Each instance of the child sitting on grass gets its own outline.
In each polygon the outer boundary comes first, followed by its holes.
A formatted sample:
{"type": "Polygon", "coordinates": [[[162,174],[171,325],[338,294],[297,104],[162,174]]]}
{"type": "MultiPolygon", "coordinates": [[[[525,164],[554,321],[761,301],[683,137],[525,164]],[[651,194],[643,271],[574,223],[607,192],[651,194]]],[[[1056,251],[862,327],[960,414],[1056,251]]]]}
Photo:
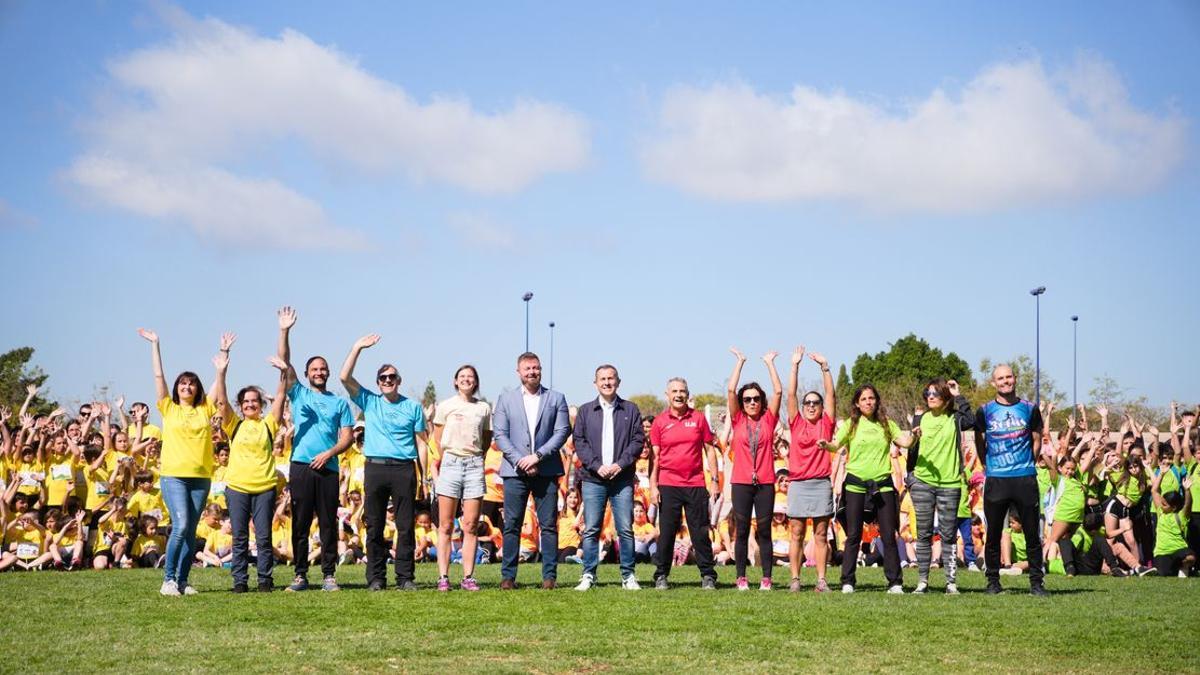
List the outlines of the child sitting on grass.
{"type": "Polygon", "coordinates": [[[134,542],[131,549],[131,555],[139,568],[151,568],[158,567],[165,551],[166,543],[166,538],[160,534],[158,529],[159,525],[158,519],[152,515],[146,514],[141,517],[139,524],[139,533],[134,542]]]}

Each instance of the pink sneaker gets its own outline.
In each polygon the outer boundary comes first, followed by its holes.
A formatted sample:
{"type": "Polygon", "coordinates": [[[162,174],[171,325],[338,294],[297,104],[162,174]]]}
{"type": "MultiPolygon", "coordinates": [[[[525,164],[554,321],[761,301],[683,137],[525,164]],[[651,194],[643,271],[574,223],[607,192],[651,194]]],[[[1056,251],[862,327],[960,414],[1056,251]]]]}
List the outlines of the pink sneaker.
{"type": "Polygon", "coordinates": [[[467,591],[479,591],[480,589],[478,582],[472,577],[465,577],[460,584],[460,589],[467,591]]]}
{"type": "Polygon", "coordinates": [[[742,576],[737,578],[735,586],[736,590],[741,591],[745,591],[749,590],[749,585],[746,577],[742,576]]]}
{"type": "Polygon", "coordinates": [[[813,590],[817,593],[828,593],[832,590],[829,588],[825,579],[820,579],[817,583],[813,590]]]}
{"type": "Polygon", "coordinates": [[[447,592],[451,590],[451,586],[450,582],[448,578],[443,576],[439,578],[437,585],[437,591],[442,592],[447,592]]]}
{"type": "Polygon", "coordinates": [[[768,577],[765,577],[761,579],[759,591],[768,591],[772,590],[772,578],[768,577]]]}

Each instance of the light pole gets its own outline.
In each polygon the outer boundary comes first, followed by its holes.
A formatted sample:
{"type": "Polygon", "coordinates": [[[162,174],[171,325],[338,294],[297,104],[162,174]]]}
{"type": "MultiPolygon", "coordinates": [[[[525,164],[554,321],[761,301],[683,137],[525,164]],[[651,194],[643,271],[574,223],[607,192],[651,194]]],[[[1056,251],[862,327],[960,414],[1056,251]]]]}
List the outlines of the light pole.
{"type": "Polygon", "coordinates": [[[533,292],[527,292],[522,296],[525,306],[525,352],[529,352],[529,303],[533,296],[533,292]]]}
{"type": "Polygon", "coordinates": [[[1030,290],[1030,294],[1035,297],[1036,305],[1035,334],[1035,405],[1040,405],[1040,297],[1047,289],[1043,286],[1030,290]]]}
{"type": "Polygon", "coordinates": [[[550,366],[549,371],[550,388],[553,389],[554,385],[554,329],[556,325],[554,321],[549,322],[550,336],[549,361],[550,366]]]}
{"type": "Polygon", "coordinates": [[[1077,329],[1079,317],[1072,314],[1071,319],[1073,323],[1073,403],[1072,410],[1077,409],[1077,329]]]}

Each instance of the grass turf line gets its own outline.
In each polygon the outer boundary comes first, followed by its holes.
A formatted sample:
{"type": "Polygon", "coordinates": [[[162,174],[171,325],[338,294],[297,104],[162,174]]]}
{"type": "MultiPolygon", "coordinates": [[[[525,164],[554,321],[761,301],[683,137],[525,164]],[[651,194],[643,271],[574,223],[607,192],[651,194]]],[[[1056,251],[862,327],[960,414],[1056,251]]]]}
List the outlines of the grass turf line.
{"type": "MultiPolygon", "coordinates": [[[[1200,672],[1200,652],[1183,645],[1169,655],[1154,649],[1164,628],[1193,630],[1200,605],[1200,586],[1195,579],[1050,577],[1051,599],[1030,598],[1027,578],[1002,577],[1008,591],[1000,598],[983,595],[984,575],[960,572],[961,597],[943,596],[940,572],[934,570],[931,595],[886,596],[880,569],[859,570],[859,590],[854,596],[813,594],[814,571],[804,570],[804,593],[786,592],[787,569],[777,570],[775,592],[734,592],[731,568],[720,568],[722,587],[716,592],[701,591],[695,567],[674,569],[666,594],[649,588],[653,567],[639,565],[640,593],[621,590],[616,565],[600,567],[600,585],[585,594],[571,590],[581,573],[578,565],[559,565],[559,590],[540,590],[540,565],[521,565],[520,591],[499,592],[499,565],[480,566],[476,572],[484,591],[436,593],[436,565],[417,565],[417,593],[366,593],[363,566],[341,567],[337,574],[344,591],[233,595],[228,570],[193,570],[192,582],[202,593],[189,599],[159,597],[160,570],[0,573],[0,593],[10,619],[0,624],[0,663],[30,671],[302,671],[352,670],[538,672],[592,671],[637,672],[677,669],[738,672],[889,672],[990,670],[1000,672],[1200,672]]],[[[292,568],[276,568],[276,584],[290,583],[292,568]]],[[[905,580],[911,590],[916,574],[908,570],[905,580]]],[[[462,568],[451,567],[455,583],[462,568]]],[[[309,580],[320,582],[314,566],[309,580]]]]}

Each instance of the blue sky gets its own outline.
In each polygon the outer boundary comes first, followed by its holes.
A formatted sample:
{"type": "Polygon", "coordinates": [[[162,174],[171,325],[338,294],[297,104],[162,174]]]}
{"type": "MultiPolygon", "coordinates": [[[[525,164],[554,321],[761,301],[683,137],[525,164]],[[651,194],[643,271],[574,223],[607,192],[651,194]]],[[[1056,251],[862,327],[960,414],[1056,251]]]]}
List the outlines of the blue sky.
{"type": "MultiPolygon", "coordinates": [[[[317,3],[75,3],[68,7],[21,1],[0,4],[0,145],[0,233],[10,294],[0,348],[34,345],[53,394],[64,401],[88,397],[98,385],[144,400],[152,395],[147,346],[134,333],[142,325],[162,335],[167,370],[207,371],[221,331],[238,332],[230,384],[270,383],[277,306],[296,305],[295,355],[325,354],[336,368],[357,336],[378,331],[384,340],[362,358],[363,371],[392,360],[414,390],[432,378],[443,395],[458,364],[476,363],[488,396],[516,383],[513,360],[524,346],[523,291],[532,290],[532,347],[548,361],[549,321],[556,321],[554,384],[576,402],[592,396],[592,369],[604,361],[620,366],[624,393],[661,392],[668,376],[688,376],[694,391],[717,391],[729,371],[733,343],[754,355],[803,343],[841,364],[912,332],[971,361],[1034,352],[1034,303],[1027,290],[1042,284],[1042,369],[1066,388],[1071,379],[1071,314],[1080,314],[1079,379],[1082,392],[1104,372],[1156,404],[1196,400],[1197,253],[1200,180],[1195,149],[1200,103],[1200,11],[1194,3],[925,3],[844,7],[761,3],[749,11],[722,3],[633,4],[609,10],[529,4],[432,9],[344,2],[336,11],[317,3]]],[[[746,377],[766,377],[757,361],[746,377]]]]}

